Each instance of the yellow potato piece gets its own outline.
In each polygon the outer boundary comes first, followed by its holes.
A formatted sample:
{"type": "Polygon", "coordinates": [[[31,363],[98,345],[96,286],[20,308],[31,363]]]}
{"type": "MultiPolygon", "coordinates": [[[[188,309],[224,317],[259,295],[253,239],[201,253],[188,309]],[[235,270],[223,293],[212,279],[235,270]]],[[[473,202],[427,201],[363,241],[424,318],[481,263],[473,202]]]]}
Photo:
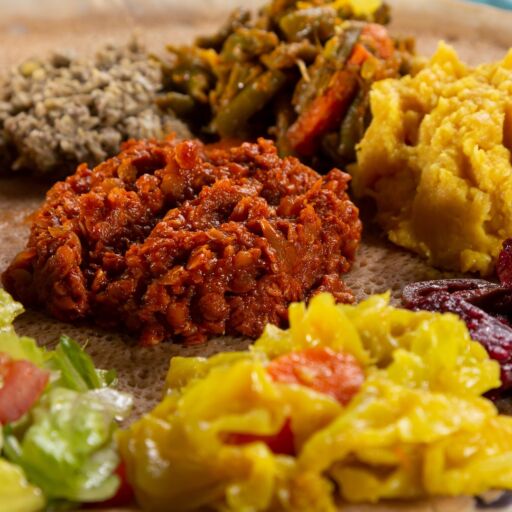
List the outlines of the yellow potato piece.
{"type": "Polygon", "coordinates": [[[358,149],[358,163],[353,170],[355,195],[373,197],[377,204],[379,222],[387,232],[391,241],[426,257],[434,266],[467,272],[491,273],[503,241],[512,234],[512,49],[503,61],[471,69],[462,63],[453,49],[442,43],[430,62],[414,76],[387,80],[375,84],[371,93],[372,122],[358,149]]]}

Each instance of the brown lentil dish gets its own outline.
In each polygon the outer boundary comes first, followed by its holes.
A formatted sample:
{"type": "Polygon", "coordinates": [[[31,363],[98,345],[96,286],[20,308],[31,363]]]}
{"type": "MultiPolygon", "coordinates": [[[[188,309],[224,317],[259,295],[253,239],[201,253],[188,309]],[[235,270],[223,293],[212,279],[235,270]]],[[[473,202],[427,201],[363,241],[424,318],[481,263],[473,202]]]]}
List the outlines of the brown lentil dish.
{"type": "Polygon", "coordinates": [[[291,156],[281,160],[273,143],[262,139],[254,144],[246,143],[230,149],[209,148],[198,141],[129,141],[120,154],[92,169],[83,163],[73,175],[52,187],[43,206],[35,215],[27,248],[17,256],[2,277],[5,288],[26,305],[44,308],[57,318],[68,321],[90,318],[104,326],[125,328],[139,334],[144,345],[156,344],[167,338],[188,343],[202,342],[210,335],[230,334],[257,337],[268,322],[282,326],[287,324],[287,307],[290,302],[304,300],[321,291],[329,291],[341,302],[349,302],[354,298],[339,276],[350,269],[361,235],[361,225],[357,209],[347,196],[348,175],[335,168],[323,177],[291,156]]]}
{"type": "Polygon", "coordinates": [[[170,108],[163,112],[155,103],[155,97],[162,85],[162,72],[159,66],[151,60],[145,48],[135,40],[128,44],[117,46],[110,45],[101,48],[91,57],[80,58],[64,53],[57,53],[48,58],[27,60],[0,77],[0,174],[27,171],[53,179],[74,173],[78,164],[84,162],[93,166],[118,153],[122,142],[132,138],[162,138],[172,133],[183,138],[189,138],[190,133],[184,123],[178,120],[170,108]]]}

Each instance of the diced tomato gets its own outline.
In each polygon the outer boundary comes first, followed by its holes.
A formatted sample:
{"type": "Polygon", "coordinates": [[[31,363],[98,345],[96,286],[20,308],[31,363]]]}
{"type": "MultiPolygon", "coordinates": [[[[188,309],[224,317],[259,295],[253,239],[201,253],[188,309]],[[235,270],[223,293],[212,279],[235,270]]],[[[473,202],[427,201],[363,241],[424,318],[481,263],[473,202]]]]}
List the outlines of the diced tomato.
{"type": "Polygon", "coordinates": [[[123,506],[131,504],[135,501],[135,497],[133,489],[128,481],[126,473],[126,467],[124,463],[125,462],[121,462],[116,471],[117,476],[120,478],[120,486],[115,496],[108,501],[109,506],[123,506]]]}
{"type": "Polygon", "coordinates": [[[230,433],[226,435],[224,440],[227,444],[238,445],[242,445],[260,441],[265,443],[273,453],[285,455],[294,455],[295,453],[294,439],[291,427],[291,421],[288,419],[278,433],[272,436],[267,436],[238,433],[230,433]]]}
{"type": "Polygon", "coordinates": [[[333,397],[345,406],[360,388],[364,381],[364,372],[358,361],[350,354],[334,351],[328,348],[316,347],[297,352],[288,353],[272,361],[267,370],[276,382],[300,384],[333,397]]]}
{"type": "Polygon", "coordinates": [[[5,354],[0,354],[0,424],[7,424],[18,420],[26,413],[27,413],[39,398],[47,385],[49,377],[49,373],[39,368],[30,362],[23,360],[13,361],[10,357],[5,354]]]}
{"type": "Polygon", "coordinates": [[[315,151],[322,136],[339,125],[350,105],[357,91],[358,84],[356,74],[351,71],[341,70],[334,73],[327,88],[323,94],[315,98],[307,109],[301,114],[297,120],[288,130],[288,138],[293,149],[303,156],[312,156],[315,151]]]}

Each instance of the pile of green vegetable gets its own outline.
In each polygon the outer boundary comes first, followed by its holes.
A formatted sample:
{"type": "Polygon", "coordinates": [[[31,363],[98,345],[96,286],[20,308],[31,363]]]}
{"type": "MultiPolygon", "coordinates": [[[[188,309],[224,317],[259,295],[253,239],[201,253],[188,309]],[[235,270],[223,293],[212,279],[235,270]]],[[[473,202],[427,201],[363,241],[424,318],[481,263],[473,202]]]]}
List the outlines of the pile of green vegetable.
{"type": "Polygon", "coordinates": [[[389,8],[378,0],[314,0],[307,2],[292,0],[273,0],[254,17],[247,11],[236,10],[216,35],[197,39],[195,45],[182,47],[169,46],[167,55],[160,59],[164,72],[164,92],[158,99],[160,106],[169,108],[188,121],[199,136],[211,135],[226,139],[249,139],[261,136],[273,136],[282,155],[294,154],[307,159],[320,156],[325,162],[343,165],[355,160],[355,146],[362,137],[369,122],[368,93],[373,81],[399,76],[408,72],[413,49],[412,40],[392,40],[383,25],[389,21],[389,8]]]}
{"type": "Polygon", "coordinates": [[[114,373],[95,369],[93,362],[77,343],[65,336],[61,338],[55,350],[49,351],[39,347],[33,339],[17,335],[11,323],[22,310],[21,305],[13,301],[7,293],[0,289],[0,499],[1,509],[11,512],[34,512],[45,509],[71,508],[78,503],[102,502],[114,496],[120,484],[116,471],[120,462],[114,437],[118,421],[124,419],[130,410],[132,400],[130,396],[112,389],[116,379],[114,373]]]}

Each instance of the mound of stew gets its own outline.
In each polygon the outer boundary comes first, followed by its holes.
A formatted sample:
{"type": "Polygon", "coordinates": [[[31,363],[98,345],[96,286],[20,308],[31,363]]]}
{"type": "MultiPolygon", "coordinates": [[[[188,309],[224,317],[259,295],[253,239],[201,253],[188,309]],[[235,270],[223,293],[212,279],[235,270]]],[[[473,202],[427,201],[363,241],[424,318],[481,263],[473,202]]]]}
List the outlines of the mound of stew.
{"type": "Polygon", "coordinates": [[[119,155],[90,170],[86,164],[79,166],[75,174],[53,186],[40,210],[35,214],[27,247],[15,259],[3,275],[4,287],[26,305],[43,308],[59,319],[70,321],[89,318],[106,327],[123,327],[139,336],[143,344],[155,344],[168,338],[189,343],[203,342],[208,336],[229,334],[255,337],[261,334],[266,323],[286,325],[288,303],[306,299],[319,292],[328,291],[340,302],[350,302],[353,296],[339,277],[350,268],[361,234],[361,225],[357,209],[345,194],[350,177],[336,168],[323,177],[294,158],[280,158],[272,142],[261,140],[232,148],[206,147],[200,141],[129,141],[119,155]]]}

